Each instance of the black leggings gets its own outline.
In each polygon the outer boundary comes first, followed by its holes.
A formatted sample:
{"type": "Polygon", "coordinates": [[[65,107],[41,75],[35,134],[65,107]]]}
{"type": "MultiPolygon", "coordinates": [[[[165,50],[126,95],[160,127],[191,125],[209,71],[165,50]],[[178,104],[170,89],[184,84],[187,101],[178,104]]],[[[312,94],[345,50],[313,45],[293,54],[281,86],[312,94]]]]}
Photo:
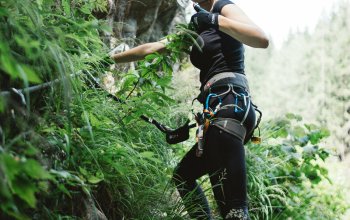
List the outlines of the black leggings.
{"type": "MultiPolygon", "coordinates": [[[[221,130],[215,126],[210,126],[205,135],[205,142],[203,155],[200,157],[196,157],[196,152],[197,144],[187,153],[178,165],[174,172],[173,179],[183,200],[189,214],[193,219],[212,219],[208,203],[202,190],[195,180],[208,173],[209,175],[215,199],[219,207],[221,215],[224,219],[235,219],[240,220],[245,219],[249,219],[247,211],[247,189],[245,159],[245,152],[243,144],[238,138],[221,130]]],[[[244,124],[247,129],[247,134],[250,133],[255,125],[255,112],[252,106],[250,106],[248,116],[244,124]]],[[[233,108],[218,112],[217,117],[229,117],[242,120],[244,116],[244,112],[234,113],[233,108]]],[[[234,101],[234,95],[228,95],[223,99],[223,104],[228,104],[234,101]]]]}

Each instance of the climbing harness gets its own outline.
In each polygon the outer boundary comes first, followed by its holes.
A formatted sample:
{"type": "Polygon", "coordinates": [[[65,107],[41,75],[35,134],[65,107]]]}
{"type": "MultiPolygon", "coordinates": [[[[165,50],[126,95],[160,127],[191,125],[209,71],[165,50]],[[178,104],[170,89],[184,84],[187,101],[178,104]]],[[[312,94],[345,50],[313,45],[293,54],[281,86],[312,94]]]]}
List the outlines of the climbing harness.
{"type": "Polygon", "coordinates": [[[198,144],[197,151],[197,156],[200,157],[203,153],[204,140],[205,134],[210,125],[217,127],[221,130],[226,132],[238,138],[244,143],[245,143],[252,139],[253,143],[260,143],[261,139],[260,137],[252,137],[253,133],[247,135],[247,132],[244,123],[247,117],[251,107],[252,107],[259,113],[259,117],[253,130],[258,129],[260,134],[259,124],[261,120],[262,114],[260,110],[251,102],[251,98],[249,92],[248,82],[244,75],[242,74],[230,72],[226,72],[215,75],[203,86],[201,93],[196,99],[204,105],[203,114],[197,113],[195,116],[198,126],[197,135],[196,139],[198,144]],[[240,112],[244,113],[242,120],[239,120],[231,118],[215,118],[218,112],[225,109],[233,109],[234,114],[240,112]],[[222,100],[229,94],[234,94],[234,103],[223,105],[222,100]],[[224,88],[227,87],[227,90],[219,94],[213,92],[220,88],[224,88]],[[209,107],[213,105],[215,107],[209,107]]]}

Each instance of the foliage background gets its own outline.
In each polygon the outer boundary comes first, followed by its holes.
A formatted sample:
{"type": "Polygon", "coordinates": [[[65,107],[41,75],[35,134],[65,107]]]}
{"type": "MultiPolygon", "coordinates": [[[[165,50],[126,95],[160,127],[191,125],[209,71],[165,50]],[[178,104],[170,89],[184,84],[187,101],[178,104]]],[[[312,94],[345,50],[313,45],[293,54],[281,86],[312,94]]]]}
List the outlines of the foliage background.
{"type": "MultiPolygon", "coordinates": [[[[122,72],[117,68],[111,71],[106,53],[110,50],[101,40],[111,31],[105,21],[94,17],[97,11],[107,11],[107,3],[103,1],[42,1],[20,0],[10,1],[0,0],[0,20],[1,24],[0,47],[0,86],[2,93],[0,101],[0,219],[188,219],[186,213],[170,181],[172,170],[181,157],[194,142],[194,137],[185,143],[172,146],[167,145],[161,133],[152,126],[138,120],[141,113],[154,118],[174,128],[183,124],[189,115],[198,73],[187,65],[179,50],[191,43],[191,37],[183,28],[177,29],[183,34],[167,36],[172,43],[167,46],[172,53],[163,55],[152,54],[136,65],[136,69],[122,72]],[[107,71],[118,80],[114,84],[117,89],[117,95],[125,100],[127,105],[120,104],[107,97],[104,90],[93,87],[91,75],[102,80],[107,71]],[[23,88],[54,80],[60,81],[43,90],[23,94],[27,105],[23,105],[21,97],[12,92],[10,88],[23,88]],[[171,75],[175,63],[183,60],[180,74],[171,75]]],[[[250,79],[254,99],[264,112],[262,130],[263,144],[247,146],[250,207],[252,219],[341,219],[349,205],[343,192],[350,188],[346,178],[341,178],[335,173],[344,170],[344,160],[349,144],[349,57],[347,53],[349,45],[349,2],[343,0],[330,16],[320,21],[314,33],[293,33],[280,50],[272,47],[264,51],[247,48],[247,74],[250,79]],[[337,162],[337,157],[343,159],[342,163],[337,162]]],[[[214,204],[207,178],[202,181],[213,207],[214,204]]]]}

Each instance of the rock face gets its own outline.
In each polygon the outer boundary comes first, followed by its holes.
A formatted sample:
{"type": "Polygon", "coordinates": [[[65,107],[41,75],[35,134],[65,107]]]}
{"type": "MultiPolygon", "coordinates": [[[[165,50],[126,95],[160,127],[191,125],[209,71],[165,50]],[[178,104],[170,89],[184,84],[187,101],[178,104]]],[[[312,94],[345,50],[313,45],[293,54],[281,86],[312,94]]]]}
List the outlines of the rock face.
{"type": "MultiPolygon", "coordinates": [[[[140,0],[136,1],[128,0],[108,0],[110,10],[107,18],[113,29],[113,35],[118,39],[124,39],[125,42],[132,46],[133,46],[132,41],[136,38],[142,42],[156,41],[168,34],[174,27],[175,22],[185,22],[185,8],[181,7],[176,0],[140,0]]],[[[190,0],[182,0],[182,2],[187,2],[190,0]]]]}

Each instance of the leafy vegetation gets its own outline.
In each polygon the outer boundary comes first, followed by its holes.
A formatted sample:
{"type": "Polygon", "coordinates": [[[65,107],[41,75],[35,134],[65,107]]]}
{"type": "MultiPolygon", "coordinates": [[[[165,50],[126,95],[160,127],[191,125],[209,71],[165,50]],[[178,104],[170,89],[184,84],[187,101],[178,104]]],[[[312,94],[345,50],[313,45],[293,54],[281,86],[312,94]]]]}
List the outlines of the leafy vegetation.
{"type": "MultiPolygon", "coordinates": [[[[167,47],[170,53],[149,55],[137,65],[136,69],[125,73],[113,72],[119,78],[117,96],[125,100],[126,104],[119,103],[108,97],[104,90],[92,87],[91,76],[98,78],[107,72],[110,61],[106,56],[108,49],[101,40],[101,33],[110,31],[104,23],[93,16],[92,11],[106,11],[105,1],[63,1],[0,0],[0,84],[1,88],[0,105],[0,219],[89,219],[93,218],[110,219],[189,219],[170,181],[172,170],[179,159],[195,140],[169,147],[162,134],[151,125],[139,120],[139,116],[143,114],[158,119],[163,123],[175,127],[186,121],[189,107],[183,91],[171,96],[168,91],[173,89],[172,80],[172,63],[181,61],[183,53],[195,42],[191,32],[185,25],[179,26],[178,33],[169,35],[167,47]],[[20,95],[13,92],[4,94],[12,88],[24,88],[53,80],[57,80],[44,89],[30,93],[24,91],[25,106],[20,95]]],[[[262,129],[264,143],[247,147],[250,208],[252,219],[336,219],[344,213],[346,207],[337,188],[331,185],[324,162],[331,152],[322,147],[321,141],[330,134],[327,129],[311,124],[305,124],[298,115],[290,114],[264,122],[262,129]]],[[[208,185],[207,179],[203,179],[203,184],[208,185]]]]}
{"type": "Polygon", "coordinates": [[[350,97],[349,82],[350,76],[349,65],[350,59],[347,52],[349,49],[349,41],[348,32],[350,29],[350,25],[347,18],[350,12],[350,6],[348,1],[339,0],[334,6],[334,10],[329,14],[325,14],[319,21],[313,32],[307,30],[291,33],[287,41],[279,48],[272,47],[265,51],[253,50],[247,50],[247,63],[254,63],[254,65],[248,65],[247,71],[251,84],[256,89],[252,91],[257,103],[266,112],[265,116],[283,115],[290,112],[302,115],[307,120],[328,128],[332,134],[327,142],[331,147],[336,149],[340,157],[344,157],[350,146],[349,126],[350,116],[350,97]]]}
{"type": "Polygon", "coordinates": [[[325,129],[320,128],[314,125],[302,123],[301,117],[296,115],[289,114],[282,118],[276,118],[268,122],[263,129],[263,135],[269,141],[257,146],[249,146],[248,163],[249,187],[251,204],[254,215],[254,219],[287,219],[292,217],[294,219],[318,219],[321,215],[323,219],[337,219],[344,212],[346,207],[344,203],[339,189],[334,189],[331,193],[325,192],[320,193],[319,190],[322,186],[331,188],[332,184],[328,177],[328,172],[325,166],[325,161],[330,155],[329,151],[319,146],[322,139],[329,136],[329,132],[325,129]]]}

